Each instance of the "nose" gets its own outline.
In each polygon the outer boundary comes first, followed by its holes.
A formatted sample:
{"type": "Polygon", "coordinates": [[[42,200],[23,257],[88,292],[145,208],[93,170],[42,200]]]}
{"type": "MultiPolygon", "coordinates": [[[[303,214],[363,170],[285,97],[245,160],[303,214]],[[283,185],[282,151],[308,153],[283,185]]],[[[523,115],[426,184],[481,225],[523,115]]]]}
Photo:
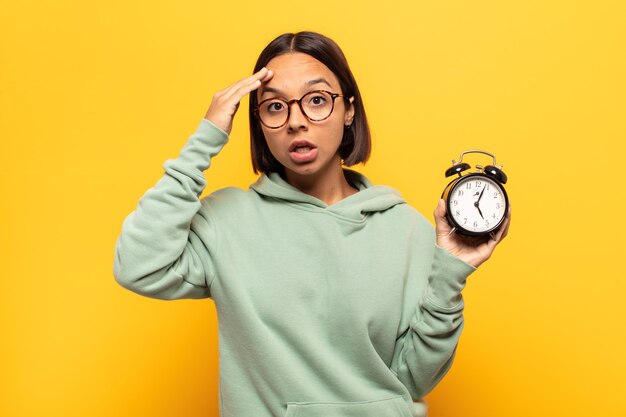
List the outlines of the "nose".
{"type": "Polygon", "coordinates": [[[308,123],[308,119],[303,113],[298,103],[295,101],[289,104],[290,106],[289,117],[287,122],[289,131],[293,131],[298,129],[301,127],[306,127],[308,123]]]}

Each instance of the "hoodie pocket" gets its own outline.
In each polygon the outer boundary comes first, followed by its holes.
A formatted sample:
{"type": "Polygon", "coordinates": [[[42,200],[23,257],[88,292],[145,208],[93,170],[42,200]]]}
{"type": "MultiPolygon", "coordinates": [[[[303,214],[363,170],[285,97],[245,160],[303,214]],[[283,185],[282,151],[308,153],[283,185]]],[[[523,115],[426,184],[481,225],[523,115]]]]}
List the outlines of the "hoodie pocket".
{"type": "Polygon", "coordinates": [[[285,417],[413,417],[402,396],[396,396],[390,398],[370,401],[352,402],[288,402],[285,417]]]}

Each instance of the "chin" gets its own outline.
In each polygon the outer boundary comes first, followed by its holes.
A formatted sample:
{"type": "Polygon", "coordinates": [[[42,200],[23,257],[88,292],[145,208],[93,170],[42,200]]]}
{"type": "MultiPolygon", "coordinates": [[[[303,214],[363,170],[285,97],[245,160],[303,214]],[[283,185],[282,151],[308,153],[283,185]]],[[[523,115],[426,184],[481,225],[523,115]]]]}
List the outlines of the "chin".
{"type": "Polygon", "coordinates": [[[293,167],[289,166],[284,166],[286,171],[288,170],[296,174],[301,175],[312,175],[316,174],[319,170],[319,167],[318,167],[313,164],[304,164],[302,165],[297,165],[293,167]]]}
{"type": "Polygon", "coordinates": [[[323,154],[327,155],[327,153],[321,154],[323,155],[318,154],[317,158],[310,162],[300,164],[294,163],[288,155],[286,155],[283,161],[278,160],[282,165],[285,171],[290,171],[297,175],[307,176],[314,175],[325,169],[329,168],[331,164],[335,162],[339,165],[339,161],[335,161],[334,157],[329,158],[324,158],[323,154]]]}

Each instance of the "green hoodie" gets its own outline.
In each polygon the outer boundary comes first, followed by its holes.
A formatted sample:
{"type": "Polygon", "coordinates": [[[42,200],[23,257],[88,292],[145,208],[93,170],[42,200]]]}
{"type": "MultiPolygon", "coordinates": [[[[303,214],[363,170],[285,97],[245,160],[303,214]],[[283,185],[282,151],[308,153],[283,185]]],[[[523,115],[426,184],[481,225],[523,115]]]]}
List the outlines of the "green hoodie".
{"type": "Polygon", "coordinates": [[[126,216],[115,247],[113,273],[118,284],[143,296],[165,300],[212,298],[218,314],[219,354],[219,408],[221,417],[415,417],[428,415],[425,398],[451,367],[463,326],[463,300],[461,292],[474,267],[436,245],[434,227],[392,188],[371,183],[363,174],[344,168],[345,178],[360,191],[330,205],[289,185],[278,173],[263,174],[246,190],[228,186],[199,199],[207,183],[203,172],[228,140],[228,134],[204,118],[177,158],[164,162],[165,175],[142,196],[135,211],[126,216]]]}

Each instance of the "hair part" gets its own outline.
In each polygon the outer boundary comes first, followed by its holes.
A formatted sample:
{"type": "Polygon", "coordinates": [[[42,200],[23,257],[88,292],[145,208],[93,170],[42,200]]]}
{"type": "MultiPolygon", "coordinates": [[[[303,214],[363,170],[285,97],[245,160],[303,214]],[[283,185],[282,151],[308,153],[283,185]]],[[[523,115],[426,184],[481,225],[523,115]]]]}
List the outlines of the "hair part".
{"type": "MultiPolygon", "coordinates": [[[[270,60],[277,56],[288,53],[301,52],[309,55],[326,65],[339,81],[346,109],[351,104],[349,99],[353,96],[354,116],[350,127],[344,127],[344,134],[338,150],[345,166],[352,166],[359,163],[364,164],[369,158],[371,151],[371,136],[364,107],[358,87],[344,54],[338,45],[331,39],[318,33],[309,31],[302,31],[295,33],[286,33],[279,36],[268,44],[259,56],[253,71],[255,73],[268,64],[270,60]]],[[[254,114],[254,109],[258,103],[256,89],[254,94],[250,94],[249,107],[249,116],[251,140],[250,144],[253,169],[254,173],[277,172],[284,174],[284,167],[272,154],[267,144],[260,122],[254,114]]]]}

